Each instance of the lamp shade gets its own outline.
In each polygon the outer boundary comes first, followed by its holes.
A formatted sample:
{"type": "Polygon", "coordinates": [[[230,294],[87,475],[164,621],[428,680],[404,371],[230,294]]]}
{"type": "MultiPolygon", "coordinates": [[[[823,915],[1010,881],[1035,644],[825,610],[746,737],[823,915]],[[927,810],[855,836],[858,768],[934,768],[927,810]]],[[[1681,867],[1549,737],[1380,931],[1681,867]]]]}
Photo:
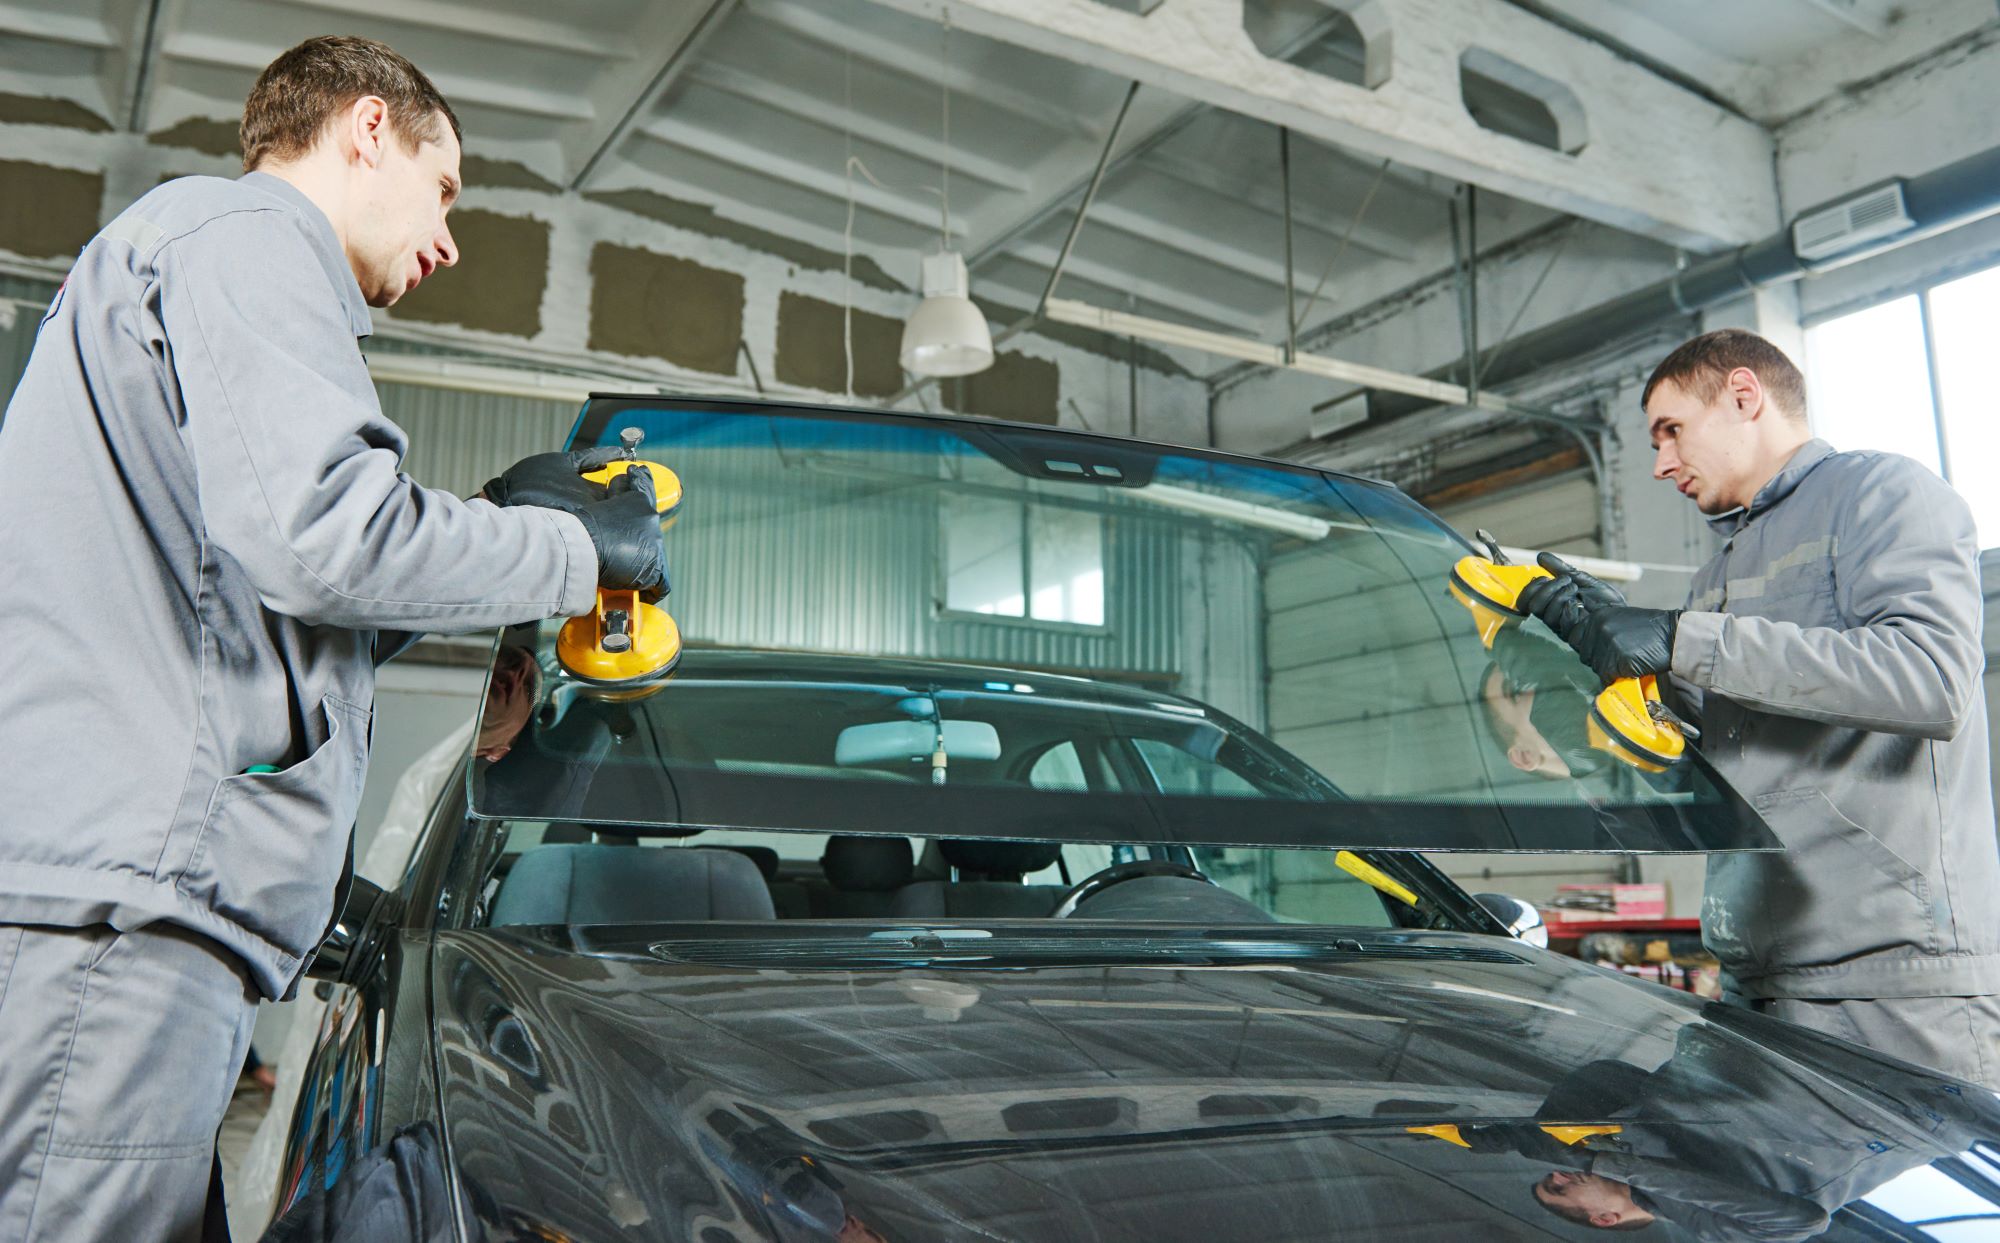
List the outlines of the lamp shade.
{"type": "Polygon", "coordinates": [[[923,258],[923,299],[904,327],[899,355],[902,367],[913,374],[938,377],[960,376],[982,371],[991,365],[994,357],[990,329],[981,310],[968,298],[968,280],[964,262],[957,253],[948,251],[923,258]]]}

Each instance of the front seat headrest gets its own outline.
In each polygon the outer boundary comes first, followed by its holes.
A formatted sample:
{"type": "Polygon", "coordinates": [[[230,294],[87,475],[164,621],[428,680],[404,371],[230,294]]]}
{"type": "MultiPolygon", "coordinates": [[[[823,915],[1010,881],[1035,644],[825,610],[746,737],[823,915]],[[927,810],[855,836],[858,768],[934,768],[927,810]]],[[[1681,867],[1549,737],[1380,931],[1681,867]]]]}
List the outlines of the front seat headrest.
{"type": "Polygon", "coordinates": [[[960,879],[1019,880],[1024,876],[1054,865],[1060,857],[1062,843],[955,839],[941,839],[938,844],[941,855],[948,864],[963,874],[974,874],[960,879]]]}
{"type": "Polygon", "coordinates": [[[770,893],[751,858],[730,851],[685,847],[636,847],[595,844],[560,844],[533,848],[522,854],[502,883],[492,903],[489,925],[600,924],[719,920],[767,920],[776,917],[770,893]]]}
{"type": "Polygon", "coordinates": [[[884,892],[896,890],[909,883],[914,871],[913,852],[908,838],[835,835],[828,840],[820,862],[828,881],[835,889],[848,892],[884,892]]]}

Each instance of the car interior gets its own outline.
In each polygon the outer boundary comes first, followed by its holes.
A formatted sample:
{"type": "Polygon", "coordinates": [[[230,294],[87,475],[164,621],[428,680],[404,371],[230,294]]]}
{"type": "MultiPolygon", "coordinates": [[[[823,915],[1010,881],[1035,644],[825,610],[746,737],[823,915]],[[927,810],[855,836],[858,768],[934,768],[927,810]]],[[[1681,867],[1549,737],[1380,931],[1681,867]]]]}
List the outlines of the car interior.
{"type": "Polygon", "coordinates": [[[1117,865],[1155,864],[1158,874],[1127,876],[1074,904],[1073,917],[1259,924],[1300,918],[1370,927],[1393,925],[1379,894],[1342,872],[1306,888],[1318,890],[1323,910],[1297,913],[1273,910],[1256,899],[1259,876],[1269,872],[1271,854],[1317,856],[1327,852],[1279,852],[1076,843],[710,830],[663,830],[653,827],[514,822],[483,906],[486,926],[785,920],[919,920],[1041,919],[1054,917],[1080,883],[1117,865]]]}

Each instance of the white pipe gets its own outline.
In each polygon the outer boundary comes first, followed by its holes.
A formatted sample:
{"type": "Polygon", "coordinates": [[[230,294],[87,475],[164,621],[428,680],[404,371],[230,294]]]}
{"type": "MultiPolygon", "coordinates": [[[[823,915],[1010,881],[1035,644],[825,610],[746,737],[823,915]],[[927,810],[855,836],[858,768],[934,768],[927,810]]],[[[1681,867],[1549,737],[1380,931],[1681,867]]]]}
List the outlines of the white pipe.
{"type": "Polygon", "coordinates": [[[1474,400],[1465,387],[1420,376],[1314,354],[1300,354],[1288,362],[1281,346],[1100,307],[1069,299],[1049,299],[1044,314],[1050,320],[1162,344],[1195,349],[1264,366],[1287,369],[1374,389],[1397,392],[1446,404],[1467,405],[1503,412],[1522,412],[1512,402],[1490,393],[1480,393],[1474,400]]]}
{"type": "Polygon", "coordinates": [[[580,404],[593,392],[631,392],[635,386],[631,380],[504,367],[422,355],[371,354],[367,358],[369,374],[378,382],[433,387],[491,395],[580,404]]]}
{"type": "MultiPolygon", "coordinates": [[[[1556,554],[1573,567],[1606,581],[1637,582],[1643,575],[1645,567],[1639,563],[1566,554],[1556,554]]],[[[1512,562],[1523,565],[1534,565],[1539,551],[1506,546],[1501,546],[1501,552],[1512,562]]]]}

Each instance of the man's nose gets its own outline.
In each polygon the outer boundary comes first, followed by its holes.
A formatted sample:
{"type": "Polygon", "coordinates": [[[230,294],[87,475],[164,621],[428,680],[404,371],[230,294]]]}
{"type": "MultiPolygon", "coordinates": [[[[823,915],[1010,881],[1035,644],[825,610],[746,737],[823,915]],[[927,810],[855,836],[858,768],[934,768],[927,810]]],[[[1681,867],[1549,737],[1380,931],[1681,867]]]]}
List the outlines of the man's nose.
{"type": "Polygon", "coordinates": [[[441,224],[434,241],[437,253],[438,266],[447,267],[455,265],[459,258],[459,251],[447,225],[441,224]]]}
{"type": "Polygon", "coordinates": [[[1656,450],[1653,477],[1657,480],[1670,479],[1678,466],[1678,458],[1670,444],[1663,444],[1656,450]]]}

